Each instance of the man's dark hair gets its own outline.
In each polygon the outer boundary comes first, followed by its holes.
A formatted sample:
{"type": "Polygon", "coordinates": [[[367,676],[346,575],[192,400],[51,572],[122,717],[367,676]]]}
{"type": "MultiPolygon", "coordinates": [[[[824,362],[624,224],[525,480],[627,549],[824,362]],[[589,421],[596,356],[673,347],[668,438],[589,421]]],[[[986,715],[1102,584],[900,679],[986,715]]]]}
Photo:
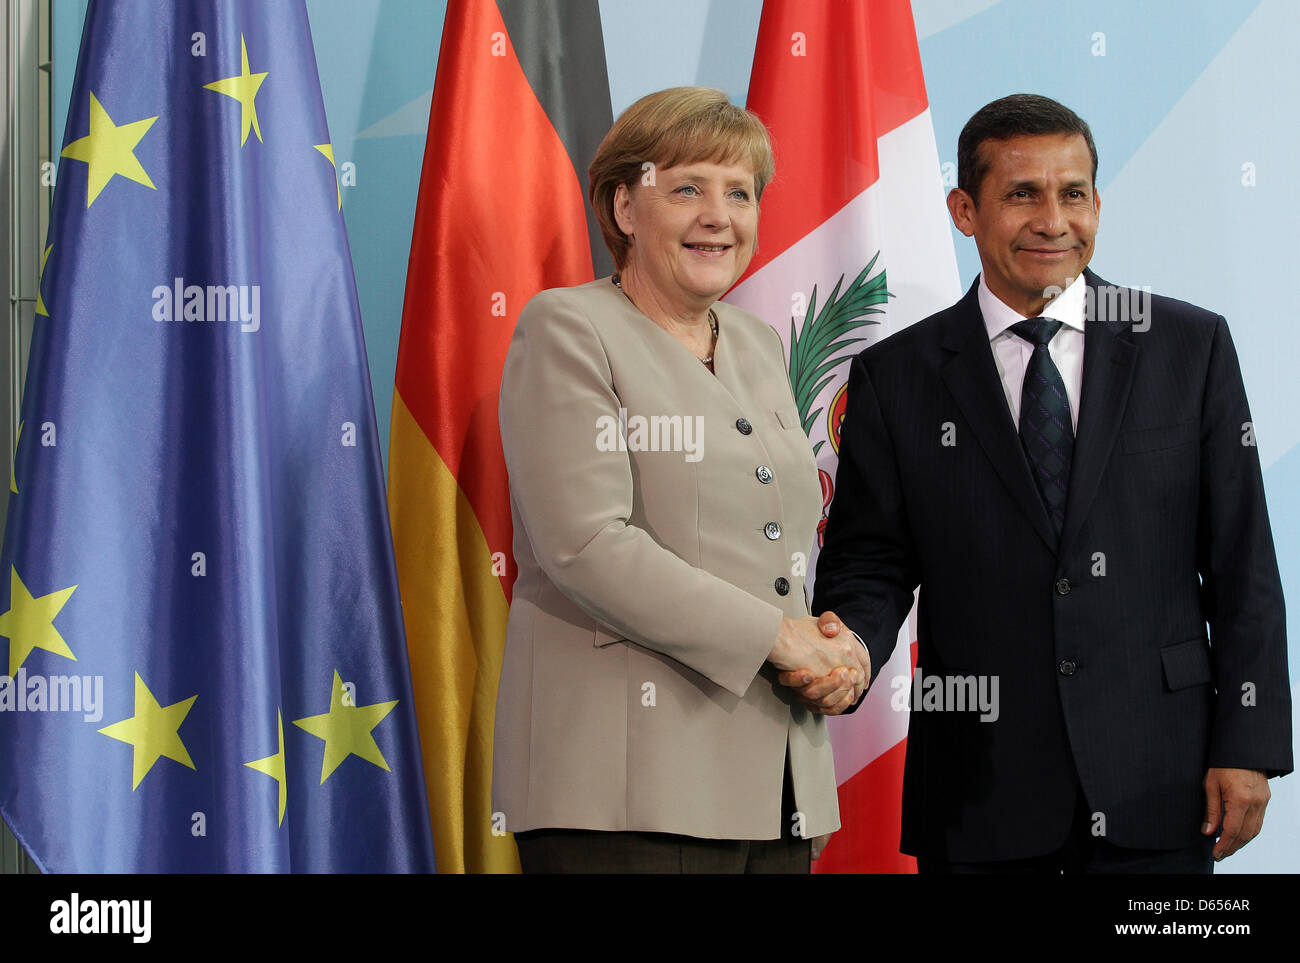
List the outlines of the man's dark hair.
{"type": "Polygon", "coordinates": [[[958,186],[978,202],[978,190],[991,165],[988,156],[979,149],[984,142],[1005,140],[1016,136],[1053,134],[1082,135],[1092,157],[1092,180],[1095,187],[1098,162],[1097,150],[1088,124],[1070,109],[1047,97],[1031,94],[1013,94],[991,102],[975,113],[963,128],[958,141],[958,186]]]}

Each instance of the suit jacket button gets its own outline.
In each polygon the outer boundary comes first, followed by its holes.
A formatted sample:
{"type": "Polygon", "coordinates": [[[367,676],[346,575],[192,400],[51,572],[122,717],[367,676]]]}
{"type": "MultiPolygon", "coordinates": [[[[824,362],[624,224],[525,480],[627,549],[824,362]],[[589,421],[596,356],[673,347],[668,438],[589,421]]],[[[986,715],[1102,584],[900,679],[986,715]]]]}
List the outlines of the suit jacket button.
{"type": "Polygon", "coordinates": [[[750,435],[753,429],[750,422],[746,419],[742,417],[737,420],[735,424],[738,431],[744,435],[750,435]]]}
{"type": "Polygon", "coordinates": [[[781,526],[775,521],[767,523],[764,527],[764,533],[769,540],[776,540],[780,538],[781,534],[781,526]]]}
{"type": "Polygon", "coordinates": [[[789,593],[790,586],[788,580],[784,577],[779,577],[775,580],[774,587],[778,595],[785,596],[789,593]]]}
{"type": "Polygon", "coordinates": [[[1071,582],[1066,578],[1060,578],[1055,583],[1055,590],[1058,595],[1063,596],[1070,594],[1071,590],[1071,582]]]}
{"type": "Polygon", "coordinates": [[[1064,676],[1072,676],[1078,668],[1075,662],[1067,659],[1062,661],[1059,665],[1059,672],[1064,676]]]}
{"type": "Polygon", "coordinates": [[[770,467],[761,464],[755,471],[756,476],[761,483],[766,484],[770,483],[774,477],[770,467]]]}

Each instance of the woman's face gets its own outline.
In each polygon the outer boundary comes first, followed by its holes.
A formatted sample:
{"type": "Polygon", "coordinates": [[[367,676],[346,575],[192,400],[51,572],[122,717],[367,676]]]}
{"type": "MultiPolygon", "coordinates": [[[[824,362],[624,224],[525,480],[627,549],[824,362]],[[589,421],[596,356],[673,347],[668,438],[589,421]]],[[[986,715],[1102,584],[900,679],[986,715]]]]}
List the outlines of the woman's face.
{"type": "Polygon", "coordinates": [[[661,169],[649,168],[631,188],[620,184],[614,199],[615,218],[620,228],[631,240],[625,273],[634,273],[660,296],[694,309],[714,302],[734,284],[750,262],[756,245],[758,212],[752,171],[745,166],[698,161],[661,169]]]}

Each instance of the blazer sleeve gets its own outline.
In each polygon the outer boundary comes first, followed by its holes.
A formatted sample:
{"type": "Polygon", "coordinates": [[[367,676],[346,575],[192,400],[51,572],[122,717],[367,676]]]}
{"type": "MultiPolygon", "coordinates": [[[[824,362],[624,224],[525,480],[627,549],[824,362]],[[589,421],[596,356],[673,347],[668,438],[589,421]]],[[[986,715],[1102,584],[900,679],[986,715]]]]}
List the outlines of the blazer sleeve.
{"type": "Polygon", "coordinates": [[[1225,321],[1220,316],[1215,327],[1205,383],[1201,417],[1200,500],[1197,548],[1203,611],[1209,626],[1217,695],[1208,766],[1259,769],[1271,776],[1292,771],[1292,716],[1283,595],[1266,506],[1261,470],[1239,362],[1225,321]]]}
{"type": "Polygon", "coordinates": [[[504,367],[499,409],[502,440],[513,502],[539,565],[554,585],[588,614],[632,641],[685,665],[742,698],[769,654],[781,626],[782,611],[713,573],[700,569],[658,543],[647,531],[630,523],[635,483],[627,453],[598,450],[596,440],[602,417],[618,418],[620,405],[603,343],[588,318],[578,294],[561,290],[539,294],[523,310],[504,367]]]}
{"type": "Polygon", "coordinates": [[[914,591],[919,582],[919,570],[911,540],[893,446],[866,366],[860,354],[852,362],[847,392],[848,408],[843,424],[835,493],[816,570],[813,615],[833,610],[867,647],[871,660],[872,684],[892,653],[900,627],[911,609],[914,591]]]}

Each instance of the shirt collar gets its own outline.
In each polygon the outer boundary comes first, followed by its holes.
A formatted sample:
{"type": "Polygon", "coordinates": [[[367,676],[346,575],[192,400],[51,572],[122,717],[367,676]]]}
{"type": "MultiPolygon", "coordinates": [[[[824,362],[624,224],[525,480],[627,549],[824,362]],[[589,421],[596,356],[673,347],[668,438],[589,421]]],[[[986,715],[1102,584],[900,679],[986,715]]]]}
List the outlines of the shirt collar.
{"type": "MultiPolygon", "coordinates": [[[[1051,318],[1079,331],[1083,332],[1086,301],[1086,284],[1081,273],[1064,291],[1046,305],[1041,316],[1051,318]]],[[[981,272],[978,289],[978,301],[990,341],[1005,333],[1008,328],[1026,317],[1008,306],[989,289],[981,272]]]]}

